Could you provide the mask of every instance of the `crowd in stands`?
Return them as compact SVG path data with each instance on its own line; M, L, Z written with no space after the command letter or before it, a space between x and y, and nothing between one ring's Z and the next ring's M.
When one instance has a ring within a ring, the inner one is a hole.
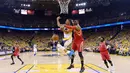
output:
M97 32L92 33L92 36L91 34L85 42L85 50L93 52L99 52L99 48L98 50L97 46L98 48L98 44L99 40L98 42L98 37L103 36L106 40L108 42L113 45L107 45L108 51L111 53L109 54L114 54L126 56L130 55L130 36L129 38L130 34L129 35L130 30L129 29L125 29L121 31L120 30L120 34L119 32L112 40L110 40L112 37L114 33L111 31ZM115 33L116 35L116 32Z
M11 32L4 31L0 31L0 51L7 50L11 50L13 46L16 42L18 43L21 49L21 51L25 51L25 50L27 51L32 50L33 44L36 44L39 51L50 50L52 49L50 48L52 48L50 44L52 41L50 40L52 35L53 35L53 32L51 31L36 31L38 32L34 31L9 31ZM105 29L89 32L91 31L85 31L83 32L85 40L84 49L88 51L95 52L99 52L98 47L97 49L98 45L99 41L98 42L98 37L102 36L103 37L105 38L107 42L111 43L113 45L108 45L108 49L111 54L115 54L127 56L128 55L130 55L130 33L129 35L130 30L128 29L124 29L117 33L117 29L113 28L113 30L111 29ZM59 33L57 34L60 34L60 38L62 35ZM114 38L112 39L111 39L112 37ZM112 36L116 36L114 37Z
M0 31L0 43L1 41L0 48L1 46L0 50L3 51L4 48L1 47L8 47L9 50L12 50L12 48L17 42L21 49L22 52L22 50L26 50L27 51L32 50L34 44L36 44L39 51L40 50L45 50L47 48L48 44L49 41L52 35L52 32L46 32L44 31L40 33L34 32L30 32L22 31L24 32L20 31L9 31L11 32L4 31Z

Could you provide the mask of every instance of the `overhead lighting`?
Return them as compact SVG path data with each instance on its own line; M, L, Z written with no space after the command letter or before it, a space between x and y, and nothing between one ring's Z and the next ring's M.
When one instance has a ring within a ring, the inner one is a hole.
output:
M82 6L86 6L86 2L82 2L84 3L77 3L76 5L77 7Z
M79 6L77 3L76 6Z
M32 5L28 4L21 4L21 7L30 7Z

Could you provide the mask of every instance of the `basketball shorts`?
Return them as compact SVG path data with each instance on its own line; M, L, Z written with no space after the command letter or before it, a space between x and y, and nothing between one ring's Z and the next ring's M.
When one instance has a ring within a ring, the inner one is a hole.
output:
M15 53L14 51L13 56L19 56L19 53Z
M83 50L83 41L79 43L73 42L72 45L72 49L75 51L82 52Z
M59 44L58 42L57 46L58 51L59 50L63 50L67 49L70 44L72 43L72 39L68 39L70 40L65 40L61 43L63 44Z
M64 45L65 49L66 48L72 43L72 38L68 40L65 40Z
M103 60L110 60L110 56L108 51L103 51L105 52L100 52L102 59Z

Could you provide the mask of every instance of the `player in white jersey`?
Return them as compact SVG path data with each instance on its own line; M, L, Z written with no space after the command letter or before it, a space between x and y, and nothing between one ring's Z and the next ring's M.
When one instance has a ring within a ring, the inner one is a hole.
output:
M34 57L37 53L37 45L35 44L34 43L33 47Z
M57 17L57 24L59 28L60 26L60 28L63 32L64 33L64 37L62 41L62 44L57 44L57 48L59 52L60 51L62 50L66 53L70 55L70 54L73 54L73 52L71 53L71 51L67 51L68 46L72 43L72 30L70 29L68 29L64 27L63 28L61 23L60 25L59 19L61 18L59 17ZM63 24L64 25L71 25L72 24L70 19L67 19L65 23L66 24Z
M63 43L62 45L66 48L72 43L72 30L66 28L62 30L64 34Z

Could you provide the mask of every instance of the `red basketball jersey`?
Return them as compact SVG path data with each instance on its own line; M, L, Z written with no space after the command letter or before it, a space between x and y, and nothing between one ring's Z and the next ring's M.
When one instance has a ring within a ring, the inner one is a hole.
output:
M74 37L73 42L77 43L81 43L84 39L83 38L82 30L76 31L76 26L65 25L65 27L73 30L74 32Z
M80 31L76 31L75 29L74 34L74 42L79 42L79 43L83 41L84 39L83 40L83 35L81 29ZM79 34L81 35L78 35Z
M15 47L15 52L13 53L19 53L19 47Z
M99 50L100 52L104 52L107 51L106 43L104 42L103 42L99 44Z

